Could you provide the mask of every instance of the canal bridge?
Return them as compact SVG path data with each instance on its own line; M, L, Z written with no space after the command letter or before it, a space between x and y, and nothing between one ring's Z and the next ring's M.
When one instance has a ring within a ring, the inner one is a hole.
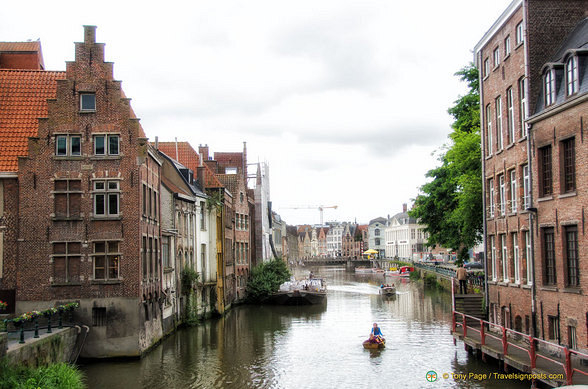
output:
M331 266L336 265L345 266L346 268L353 269L357 267L372 267L386 268L390 262L387 260L369 260L361 258L358 259L354 257L316 257L302 260L303 266Z

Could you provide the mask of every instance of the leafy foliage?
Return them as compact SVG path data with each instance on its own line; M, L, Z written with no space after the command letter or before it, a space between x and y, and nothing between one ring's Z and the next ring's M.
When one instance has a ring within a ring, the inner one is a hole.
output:
M80 389L85 388L82 373L74 366L63 363L56 364L45 367L33 368L22 366L16 366L9 364L5 359L0 362L0 389L35 389L39 388L56 389Z
M184 269L182 270L181 275L182 292L185 294L190 294L193 289L193 284L199 280L199 274L195 270L190 267L186 265Z
M431 180L421 187L410 215L426 225L425 231L429 233L428 245L432 247L439 245L458 251L458 263L468 258L468 249L479 243L482 237L483 212L482 199L482 178L478 71L472 63L455 74L469 86L469 93L455 101L455 105L447 111L456 119L452 125L453 131L449 136L450 142L441 149L440 166L429 171L425 176Z
M250 302L258 303L263 301L273 293L276 292L281 284L289 280L291 274L284 261L279 257L268 262L264 262L254 267L251 273L251 278L247 285L248 298Z

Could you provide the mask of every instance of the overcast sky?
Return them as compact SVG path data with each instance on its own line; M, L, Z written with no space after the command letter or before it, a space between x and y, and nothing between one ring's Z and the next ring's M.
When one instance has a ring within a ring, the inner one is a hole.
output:
M319 223L319 210L291 210L284 207L338 205L338 210L325 209L325 220L369 222L373 218L397 213L418 194L418 187L424 183L424 173L438 163L432 153L446 142L451 120L446 110L466 89L453 74L472 60L472 49L511 0L346 1L342 0L248 1L133 2L120 0L115 2L44 1L6 2L0 11L0 41L20 41L40 38L47 70L65 70L65 61L74 59L74 41L83 41L83 24L97 25L97 41L106 43L106 60L115 62L114 71L150 139L189 141L195 147L206 142L212 151L241 151L243 141L247 142L249 162L266 161L270 164L271 199L276 209L289 224Z

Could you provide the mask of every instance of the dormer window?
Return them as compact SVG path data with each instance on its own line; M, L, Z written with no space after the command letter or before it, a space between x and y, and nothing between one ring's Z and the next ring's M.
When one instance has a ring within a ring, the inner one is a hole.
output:
M571 56L566 63L566 72L567 94L568 96L574 94L578 91L579 87L578 72L578 62L577 57Z
M555 101L555 72L552 68L546 71L544 78L544 94L545 106L552 105Z
M92 112L96 110L96 98L95 93L81 93L80 96L80 110L83 111L88 111Z

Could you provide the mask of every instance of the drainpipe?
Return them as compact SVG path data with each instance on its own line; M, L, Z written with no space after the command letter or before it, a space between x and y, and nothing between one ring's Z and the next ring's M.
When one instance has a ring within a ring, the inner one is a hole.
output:
M487 219L486 206L485 165L485 143L483 137L484 114L483 81L483 72L479 72L479 76L480 110L480 127L481 145L482 179L482 192L483 214L483 246L484 248L483 253L484 275L485 279L484 286L484 294L486 318L489 319L489 295L488 284L487 241ZM477 52L477 64L482 64L482 52Z
M526 123L527 127L527 154L529 177L529 199L528 210L530 211L528 216L529 224L529 233L531 249L530 251L531 259L531 307L532 311L531 326L533 336L537 338L536 305L536 288L535 265L535 248L534 239L533 216L537 216L537 209L533 207L533 183L532 154L531 150L532 146L532 125ZM526 107L525 118L529 118L529 107L531 100L529 93L529 82L530 66L528 60L528 35L527 31L528 19L528 5L527 0L523 0L523 25L525 29L524 34L524 43L525 81L525 94L527 102Z

